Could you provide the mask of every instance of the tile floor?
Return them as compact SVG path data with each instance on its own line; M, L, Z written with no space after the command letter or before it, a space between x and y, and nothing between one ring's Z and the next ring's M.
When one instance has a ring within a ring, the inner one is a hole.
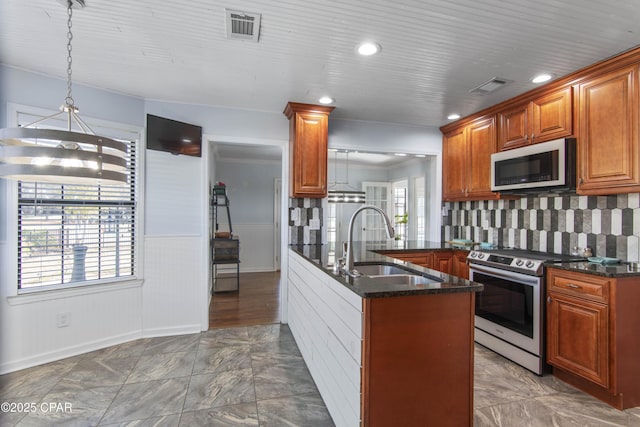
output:
M287 326L276 324L211 330L201 334L138 340L52 363L0 376L0 402L9 402L14 410L22 406L23 412L0 412L0 426L266 426L333 426L332 422ZM618 411L548 376L538 377L479 346L476 350L475 405L475 426L640 426L640 408Z

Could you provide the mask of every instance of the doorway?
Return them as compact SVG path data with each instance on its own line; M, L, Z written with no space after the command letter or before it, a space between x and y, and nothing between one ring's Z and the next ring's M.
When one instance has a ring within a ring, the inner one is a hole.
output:
M209 328L215 328L264 324L281 322L280 287L280 226L282 213L281 192L284 150L281 146L217 142L213 148L212 163L210 167L212 183L223 182L227 190L233 228L233 237L239 239L240 255L240 272L238 289L230 292L213 292L209 309Z

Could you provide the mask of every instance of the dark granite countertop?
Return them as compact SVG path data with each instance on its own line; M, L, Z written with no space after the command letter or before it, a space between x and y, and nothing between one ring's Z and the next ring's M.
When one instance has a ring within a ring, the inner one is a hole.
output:
M379 251L396 251L400 252L425 251L451 250L451 249L468 251L479 248L479 245L467 245L461 246L443 242L421 241L416 240L402 241L389 240L384 242L366 242L365 245L368 250Z
M354 260L356 265L363 264L382 263L407 267L413 272L431 279L427 283L409 284L401 284L385 283L380 279L373 280L367 277L353 278L333 273L333 260L329 260L329 245L290 245L290 248L349 289L363 298L376 298L428 294L482 291L484 285L407 262L373 252L382 250L386 251L391 250L402 252L413 250L431 250L454 249L451 245L432 242L419 242L415 241L403 242L390 241L388 242L354 242Z
M604 264L588 262L571 262L569 263L550 263L545 266L573 272L590 274L599 276L615 278L628 277L640 277L640 270L633 270L630 263L623 262L616 264Z

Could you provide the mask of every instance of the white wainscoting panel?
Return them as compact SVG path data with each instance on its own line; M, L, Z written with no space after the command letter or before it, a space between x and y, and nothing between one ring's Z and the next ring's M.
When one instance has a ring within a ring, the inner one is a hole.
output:
M172 335L201 332L201 315L202 304L209 304L203 287L207 287L206 278L207 263L202 256L202 236L145 236L144 249L144 272L145 282L143 288L143 336L157 336Z
M232 213L233 236L239 238L240 244L240 258L241 262L240 267L240 272L251 272L274 271L274 225L271 223L243 223L237 224L233 223L233 211Z
M361 348L362 340L362 301L360 297L346 289L329 275L321 271L296 253L289 251L288 279L289 283L288 300L288 314L289 326L330 413L337 427L360 425Z
M42 300L19 296L11 298L11 303L4 297L0 303L2 330L0 341L0 374L41 364L135 339L141 337L142 315L142 289L140 284L131 285L123 284L106 285L95 292L73 295L74 292L56 291L59 297ZM58 314L66 314L69 324L65 327L57 327Z

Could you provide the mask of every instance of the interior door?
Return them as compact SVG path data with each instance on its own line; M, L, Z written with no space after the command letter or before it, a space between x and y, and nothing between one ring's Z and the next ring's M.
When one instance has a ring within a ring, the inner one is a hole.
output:
M376 206L384 211L388 215L390 219L393 218L392 205L392 194L391 183L387 182L362 182L362 189L366 194L366 204ZM361 213L362 217L360 225L361 235L359 240L366 241L383 241L387 239L386 228L380 215L376 212L372 210L366 210Z

